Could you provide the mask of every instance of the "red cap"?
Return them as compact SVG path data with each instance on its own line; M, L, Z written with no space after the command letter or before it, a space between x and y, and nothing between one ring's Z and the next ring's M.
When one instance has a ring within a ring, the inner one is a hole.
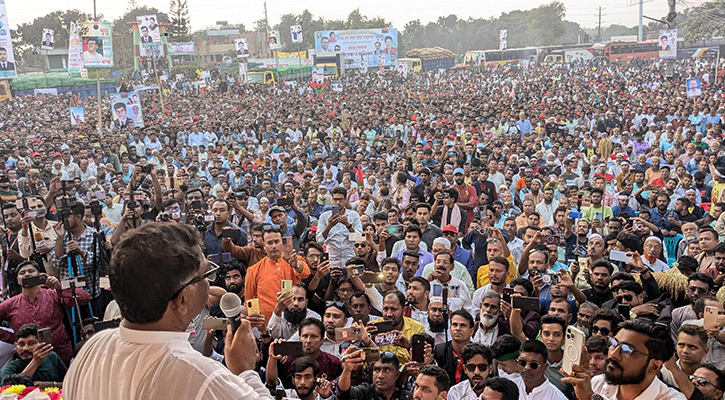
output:
M317 229L317 225L313 225L315 226L312 226L308 229L311 231L315 231L316 233Z
M448 224L443 227L442 232L449 232L458 233L458 230L456 226L452 224Z
M53 156L56 157L62 157L62 154L59 152L55 152Z
M31 157L41 156L41 153L37 152L33 152L35 153L32 153Z

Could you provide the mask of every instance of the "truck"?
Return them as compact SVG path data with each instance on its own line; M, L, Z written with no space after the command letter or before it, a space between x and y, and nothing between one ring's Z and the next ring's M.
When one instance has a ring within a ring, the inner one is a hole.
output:
M288 66L275 67L262 70L247 72L247 84L262 84L266 85L270 84L274 85L278 82L287 81L301 81L308 80L311 76L312 67L309 65L292 65Z
M337 52L321 52L313 55L313 65L318 68L321 67L324 69L324 74L325 78L335 79L344 76L346 63L344 53L339 51Z
M408 65L409 71L414 71L418 62L420 63L420 70L424 71L444 69L445 70L452 68L455 63L455 54L449 50L438 47L428 48L414 49L407 52L407 57L399 59L396 63L396 68L399 62L411 63Z
M558 64L582 61L592 60L594 56L593 52L589 49L564 49L553 51L544 57L543 64Z
M422 63L421 59L417 58L401 58L396 61L395 66L396 70L400 70L400 64L407 64L407 71L415 73L422 71Z

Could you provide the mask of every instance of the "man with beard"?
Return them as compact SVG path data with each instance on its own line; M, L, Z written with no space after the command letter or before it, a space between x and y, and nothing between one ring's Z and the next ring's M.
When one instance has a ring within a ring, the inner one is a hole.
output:
M430 293L430 283L425 279L421 277L413 277L408 285L407 294L407 304L405 312L410 318L423 324L427 330L428 326L429 295Z
M480 308L484 295L489 292L493 292L499 297L503 295L503 290L508 287L507 281L508 269L509 263L507 259L500 256L497 256L489 258L488 271L488 275L489 283L481 287L474 292L472 303L473 310L477 310Z
M304 400L320 400L329 398L331 394L331 383L324 378L320 376L320 368L318 362L308 357L304 356L297 359L291 364L292 380L294 389L285 389L285 398L296 398Z
M384 276L382 283L372 285L363 283L360 277L356 276L352 278L353 285L359 290L362 286L371 301L374 308L378 310L382 310L383 295L392 290L399 290L404 293L406 288L405 282L401 279L399 274L401 263L397 258L393 257L384 258L380 263L382 272ZM412 257L408 260L412 263ZM366 273L372 273L367 270ZM414 265L417 267L417 263Z
M674 354L674 345L668 328L643 319L638 319L623 322L611 344L605 364L605 374L591 378L589 368L578 365L573 365L573 373L562 380L573 385L578 399L614 398L627 399L644 398L662 400L685 400L686 396L662 382L657 376L663 366Z
M601 307L604 302L613 299L613 295L609 286L611 276L613 272L613 266L607 260L596 260L589 269L592 287L582 291L587 300Z
M608 341L601 337L592 336L587 339L585 346L589 357L589 370L592 377L600 375L604 373L605 364L608 353Z
M401 291L390 291L384 296L382 310L382 318L369 322L366 327L368 334L375 335L378 331L375 323L385 321L383 320L392 322L393 330L399 332L397 341L406 343L413 334L426 332L423 324L404 316L405 297ZM396 344L386 344L379 346L381 352L390 351L395 353L403 363L406 357L410 357L407 346L399 346Z
M321 319L319 314L307 308L308 301L306 295L306 289L301 285L293 285L291 292L277 294L277 304L268 323L268 328L269 334L274 339L280 338L284 339L288 339L297 331L302 320L309 318Z
M453 249L457 246L451 242L458 239L454 238L437 237L433 242L431 249L434 260L439 252L446 252L454 255L454 266L450 275L464 282L470 293L475 292L475 287L470 274L465 265L460 262L455 260L455 255ZM425 266L421 276L426 277L435 269L435 262L431 262Z
M501 298L498 293L491 291L484 293L480 306L480 319L479 326L472 339L473 342L482 344L488 346L492 345L499 335L508 334L509 328L498 321L501 314Z
M447 305L450 311L454 311L462 309L468 311L471 309L471 298L468 289L462 281L450 275L454 265L454 257L449 253L445 252L441 252L436 255L435 262L435 270L429 274L427 278L434 285L436 284L443 285L443 289L448 291Z
M337 397L341 400L356 399L368 399L372 400L385 399L412 400L411 393L401 388L397 385L400 363L398 358L388 352L381 351L379 360L374 363L372 369L372 383L365 382L352 387L351 380L353 371L359 368L365 362L364 351L351 346L343 362L343 369L337 384L338 393Z
M625 281L614 287L613 291L617 305L622 304L629 305L631 309L630 314L631 319L636 319L646 318L653 322L657 322L669 325L671 321L671 302L667 295L653 300L649 302L644 302L644 293L642 288L637 282ZM617 309L616 306L612 309Z
M445 343L435 346L434 351L434 357L438 366L442 367L449 375L451 383L456 384L467 378L464 370L461 355L465 346L471 343L471 339L474 329L474 321L472 316L465 310L458 310L451 313L450 324L450 330L451 340Z
M725 372L718 369L713 365L709 364L704 364L693 373L690 378L702 394L705 400L718 400L722 399L725 389Z
M425 333L434 338L434 344L437 345L448 342L448 322L444 312L442 298L431 298L428 308L428 314L425 326Z
M261 260L266 256L262 239L263 235L264 227L270 225L263 223L252 225L252 233L253 243L245 246L238 246L229 238L222 238L222 248L224 252L229 252L234 257L244 262L248 266L252 266ZM231 227L226 227L223 229L231 229Z
M309 242L305 247L304 252L304 256L311 272L308 277L302 280L302 284L306 287L308 300L312 300L307 305L317 313L324 313L325 305L325 295L331 279L329 261L321 262L321 258L324 253L322 245L316 242Z
M672 312L672 320L670 323L670 328L673 339L676 339L678 330L684 321L691 320L696 320L697 316L694 310L694 306L698 299L704 296L709 295L714 287L714 281L710 276L703 273L696 272L688 277L688 284L686 296L690 303L678 308L675 308Z
M521 346L518 358L518 363L521 369L521 376L525 385L526 400L538 400L542 399L557 400L567 400L566 396L549 381L546 376L546 372L548 368L547 361L548 355L547 348L542 342L535 340L526 340ZM579 399L589 399L589 397L579 397Z
M34 324L28 324L20 327L15 336L15 348L17 357L5 365L0 372L0 379L3 380L12 374L22 374L29 377L33 380L35 386L48 386L57 387L58 383L62 382L67 370L66 366L59 356L53 350L53 346L49 343L43 343L38 341L38 331L40 328Z
M417 252L405 251L402 255L401 263L402 269L402 277L405 284L408 284L419 269L419 255Z
M451 387L448 393L448 400L477 400L481 395L485 387L485 382L491 374L493 370L493 353L488 347L477 343L470 343L463 348L461 355L461 359L467 375L468 379L461 382Z

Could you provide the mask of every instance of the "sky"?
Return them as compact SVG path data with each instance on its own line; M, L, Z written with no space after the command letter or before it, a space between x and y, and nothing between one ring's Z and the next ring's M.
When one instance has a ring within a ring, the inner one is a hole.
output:
M511 3L486 0L415 0L415 9L406 1L396 2L388 0L368 0L358 6L362 14L371 17L380 16L393 23L401 32L406 22L419 18L424 23L437 20L439 16L455 14L460 18L486 18L498 16L504 12L534 8L545 3L540 0L519 0ZM232 24L241 22L251 30L255 21L264 17L263 1L254 2L228 1L188 0L192 30L214 28L216 21L225 20ZM566 19L575 22L586 28L597 27L598 7L602 6L602 27L617 24L632 26L638 24L638 3L631 6L627 4L637 0L562 0L566 7ZM279 22L279 16L285 13L298 13L307 8L315 17L323 16L327 19L345 19L355 7L355 3L346 1L318 0L271 0L266 3L271 26ZM9 24L15 29L19 23L31 22L35 18L56 10L77 9L89 13L93 12L93 0L5 0ZM106 20L113 20L124 14L128 1L120 0L97 0L97 13L104 15ZM644 0L644 15L662 19L668 12L667 0ZM137 0L138 5L144 5L168 12L169 0ZM702 4L705 0L678 0L678 12L689 6Z

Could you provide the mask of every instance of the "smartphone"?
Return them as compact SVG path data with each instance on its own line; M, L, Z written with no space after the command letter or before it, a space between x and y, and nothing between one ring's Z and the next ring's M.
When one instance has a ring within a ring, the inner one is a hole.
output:
M431 296L434 297L440 297L442 296L442 292L443 286L439 283L434 282L432 283L431 284Z
M282 237L282 241L284 257L287 258L291 257L291 256L293 252L293 238L291 237Z
M52 343L52 338L50 328L42 328L37 331L38 337L39 342L48 344Z
M277 203L276 205L283 207L290 207L293 205L293 201L291 198L283 197L282 197L277 199Z
M225 330L228 323L228 320L225 318L215 318L205 317L202 322L202 327L206 330L210 329L219 330Z
M113 319L113 320L94 322L94 326L96 333L106 329L116 328L120 326L121 318Z
M424 350L426 341L425 340L425 336L421 334L414 334L411 338L411 343L412 347L411 351L412 361L422 363L424 362Z
M616 250L611 250L610 253L610 261L618 261L627 263L631 263L632 261L632 257L628 256L629 255L625 252Z
M363 274L365 270L365 266L363 265L357 265L353 266L349 269L350 273L353 277L363 275Z
M562 369L569 374L573 373L572 366L580 364L582 351L585 341L586 336L584 332L572 326L568 326L566 330L566 334L564 348L564 355L562 363Z
M334 205L332 206L331 207L331 217L339 214L339 205Z
M379 361L380 359L380 351L379 347L365 347L367 348L363 348L363 349L365 356L365 361L370 363Z
M215 221L215 217L212 215L204 215L204 222L213 222Z
M376 334L380 334L384 333L391 332L394 330L393 326L392 321L379 321L381 322L376 322L375 324L378 330Z
M352 232L354 233L349 233L349 241L352 242L358 242L365 241L365 237L363 233L361 232Z
M511 296L514 292L515 291L511 288L504 288L502 298L504 302L510 303L511 301Z
M285 293L292 292L292 284L293 286L292 280L281 280L281 293Z
M540 274L541 280L544 284L546 284L554 285L558 284L558 275L555 273L551 274Z
M256 313L262 313L260 312L259 303L259 299L255 298L256 299L251 299L246 301L247 311L247 315L250 315Z
M597 219L601 221L603 221L603 214L600 212L594 212L593 215L593 219Z
M278 343L274 344L274 354L280 356L303 356L302 346L302 342L298 341L288 341L286 342Z
M402 231L402 225L389 225L385 227L387 228L386 229L390 235L399 235Z
M382 283L384 280L384 274L382 273L375 273L371 274L362 274L360 277L363 283L373 283L371 284Z
M630 318L630 312L631 308L629 305L625 304L620 304L618 305L617 306L617 313L621 315L625 320L629 320Z
M447 141L446 144L448 146L454 146L455 144L455 142L453 141Z
M513 308L517 308L523 310L530 310L538 312L540 311L539 297L525 297L513 297Z
M328 262L329 260L329 253L326 252L321 255L321 259L320 263L324 262Z
M241 236L241 229L223 229L220 236L222 238L239 239Z
M716 326L717 322L718 311L717 307L710 306L706 306L704 312L703 329L708 330Z
M347 328L335 328L335 341L362 341L362 333L360 328L349 327Z
M40 275L37 276L29 277L23 279L22 282L22 287L25 288L31 288L45 284L46 280L44 276Z
M99 278L99 287L106 290L110 290L110 280L108 276L104 276Z

